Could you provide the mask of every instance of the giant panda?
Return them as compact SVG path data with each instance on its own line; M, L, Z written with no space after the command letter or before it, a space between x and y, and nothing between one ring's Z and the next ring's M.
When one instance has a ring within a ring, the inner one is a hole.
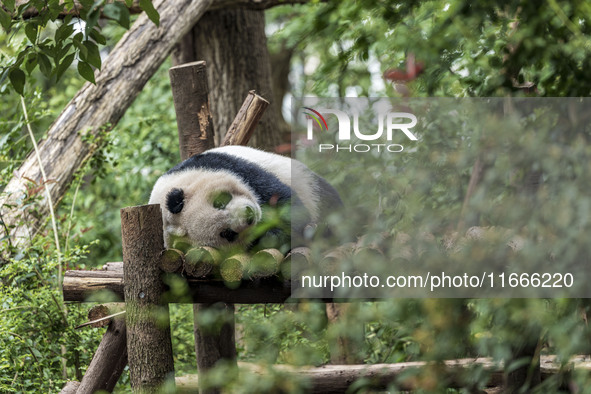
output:
M283 156L244 146L227 146L212 149L191 157L177 165L159 178L154 186L149 200L150 204L161 204L165 247L171 247L180 241L196 246L209 246L219 248L235 246L254 251L258 247L276 247L285 251L298 245L289 244L290 239L299 244L303 244L311 229L315 228L330 211L342 206L339 194L328 182L300 162ZM264 228L266 217L274 217L272 228ZM270 209L280 210L279 216L266 214ZM253 230L262 228L263 235ZM280 217L280 224L275 220Z

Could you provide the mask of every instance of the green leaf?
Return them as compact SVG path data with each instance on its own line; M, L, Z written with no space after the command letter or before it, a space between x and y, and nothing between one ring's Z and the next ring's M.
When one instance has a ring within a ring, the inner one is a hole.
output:
M89 63L96 68L99 69L101 68L101 60L100 53L98 47L94 42L90 41L85 41L84 44L87 50L87 62Z
M78 43L75 41L73 41L74 45L77 47L79 55L82 60L86 62L87 60L88 54L88 50L86 46L80 43Z
M15 8L15 0L5 0L2 2L5 8L10 12L14 12Z
M154 7L151 0L140 0L139 3L141 9L146 12L147 15L152 22L157 26L159 26L159 19L160 17L158 12Z
M89 33L90 37L96 41L94 42L96 42L101 45L106 45L106 40L104 36L97 30L95 29L91 29Z
M87 62L81 61L78 64L78 71L81 76L88 81L94 84L95 84L95 82L94 73L92 68Z
M73 43L69 43L66 45L60 50L58 55L59 55L56 59L57 62L67 54L72 47Z
M12 85L16 92L22 96L23 94L26 77L25 73L19 68L15 68L10 72L9 77L10 80Z
M57 42L62 41L68 37L73 33L74 29L74 25L70 24L66 24L64 23L56 30L55 35L55 41Z
M80 33L75 34L73 38L72 39L75 44L81 44L82 40L84 37L83 33L79 32Z
M103 9L103 14L107 17L116 21L123 27L127 29L129 28L129 12L126 6L121 3L111 3L106 5Z
M88 12L83 18L86 22L86 26L85 30L87 35L90 30L96 26L100 17L101 13L101 9L104 3L104 0L98 0L93 3Z
M0 9L0 24L4 30L8 33L10 29L12 19L10 14L8 14L1 6Z
M51 74L52 70L51 62L47 56L41 53L40 55L39 53L39 66L41 71L45 76L49 78Z
M37 53L35 52L30 52L25 60L25 69L29 75L31 74L37 65Z
M125 3L128 8L132 7L133 5L133 0L125 0Z
M56 77L58 81L60 80L63 75L67 70L72 63L76 54L72 53L64 58L60 64L57 67Z
M31 43L35 44L37 40L37 25L32 23L26 23L25 26L25 34Z

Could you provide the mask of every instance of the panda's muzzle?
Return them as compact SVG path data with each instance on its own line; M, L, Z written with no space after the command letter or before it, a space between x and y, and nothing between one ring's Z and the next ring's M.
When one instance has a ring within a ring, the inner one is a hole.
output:
M219 235L223 238L230 242L234 242L238 237L239 233L236 232L228 228L228 229L223 230Z

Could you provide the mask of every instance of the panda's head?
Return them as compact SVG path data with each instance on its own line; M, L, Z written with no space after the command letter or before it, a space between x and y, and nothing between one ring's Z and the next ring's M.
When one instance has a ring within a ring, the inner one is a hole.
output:
M261 220L262 214L260 206L255 195L249 187L236 176L230 173L222 171L209 171L201 169L193 169L163 175L155 184L149 203L159 203L162 209L165 247L171 247L178 241L183 241L198 246L221 247L232 244L247 246L248 239L245 235L245 231L256 224Z

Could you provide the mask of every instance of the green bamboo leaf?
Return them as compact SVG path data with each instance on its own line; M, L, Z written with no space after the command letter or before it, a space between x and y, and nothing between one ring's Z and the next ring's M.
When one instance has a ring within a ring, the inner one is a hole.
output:
M81 76L88 81L94 84L95 84L94 72L93 71L92 67L87 63L81 60L78 64L78 71Z
M16 92L22 96L23 94L26 77L25 73L19 68L15 68L10 72L9 77L10 80L12 85Z

